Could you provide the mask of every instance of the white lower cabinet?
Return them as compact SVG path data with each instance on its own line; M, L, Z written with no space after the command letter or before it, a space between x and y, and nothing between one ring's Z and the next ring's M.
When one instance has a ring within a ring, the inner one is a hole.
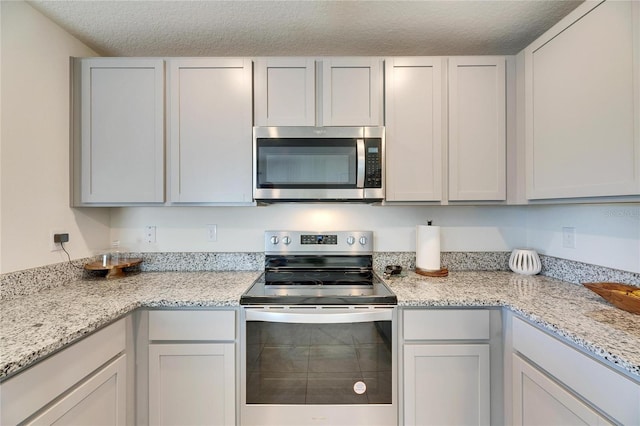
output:
M590 425L613 424L636 425L640 424L640 384L518 318L512 318L512 332L513 354L511 358L512 406L513 417L512 423L516 425L559 425L586 424Z
M180 311L149 311L149 318L149 394L149 425L234 425L236 420L235 349L236 326L235 321L236 310L212 310Z
M42 361L0 384L0 424L5 425L25 424L50 425L123 425L127 423L127 390L126 319L122 319L85 338L52 356Z
M235 400L234 343L208 343L206 344L154 344L149 346L149 420L151 425L194 425L198 424L217 425L233 425L235 421Z
M451 425L489 424L490 416L490 381L489 344L427 344L411 345L407 344L404 350L404 361L405 415L404 420L406 425L446 424Z
M126 423L126 355L123 354L91 377L77 388L72 391L32 420L27 422L26 425L101 425L122 425Z
M491 348L491 312L487 310L452 310L408 309L403 311L403 354L402 379L403 407L401 407L404 425L479 425L498 424L502 421L497 417L492 423Z
M581 425L585 424L592 425L606 425L611 423L588 406L579 399L536 368L518 356L513 354L513 384L514 412L513 425Z

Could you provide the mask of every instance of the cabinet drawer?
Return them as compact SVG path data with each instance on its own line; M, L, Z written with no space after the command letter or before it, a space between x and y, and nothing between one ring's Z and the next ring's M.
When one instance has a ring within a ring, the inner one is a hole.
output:
M513 318L513 348L546 371L549 375L553 377L611 417L623 424L640 424L640 386L629 379L597 361L583 354L542 331L517 318Z
M235 339L235 310L191 311L149 311L149 340L188 340L192 341L205 340L230 341Z
M417 309L415 310L404 310L404 340L488 340L490 337L490 310L445 310Z

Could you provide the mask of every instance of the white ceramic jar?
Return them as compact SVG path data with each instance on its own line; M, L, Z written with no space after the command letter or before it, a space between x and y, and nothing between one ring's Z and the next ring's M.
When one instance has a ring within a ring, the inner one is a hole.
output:
M523 248L525 249L514 249L511 254L509 261L509 266L512 271L520 274L529 275L534 275L539 273L542 267L539 255L535 250Z

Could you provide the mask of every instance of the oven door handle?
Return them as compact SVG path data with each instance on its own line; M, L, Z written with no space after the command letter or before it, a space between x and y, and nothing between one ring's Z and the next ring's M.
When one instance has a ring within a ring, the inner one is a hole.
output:
M281 310L276 311L268 309L246 309L245 315L246 321L260 321L282 323L357 323L377 321L387 321L392 320L392 308L386 309L370 309L359 311L355 310L342 310L317 308L296 310Z
M365 174L365 145L363 139L356 139L357 157L357 163L356 188L364 188Z

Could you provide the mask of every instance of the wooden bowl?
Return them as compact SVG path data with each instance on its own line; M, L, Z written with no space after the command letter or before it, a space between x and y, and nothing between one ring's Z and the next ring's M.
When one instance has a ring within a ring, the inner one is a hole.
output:
M106 279L120 278L125 276L123 269L126 268L138 265L142 262L142 258L130 258L122 261L118 263L108 263L105 265L99 261L95 261L90 263L85 264L84 268L87 270L107 270Z
M636 314L640 314L640 287L633 286L625 284L605 282L601 282L597 283L583 283L584 286L596 293L613 305L620 309Z

